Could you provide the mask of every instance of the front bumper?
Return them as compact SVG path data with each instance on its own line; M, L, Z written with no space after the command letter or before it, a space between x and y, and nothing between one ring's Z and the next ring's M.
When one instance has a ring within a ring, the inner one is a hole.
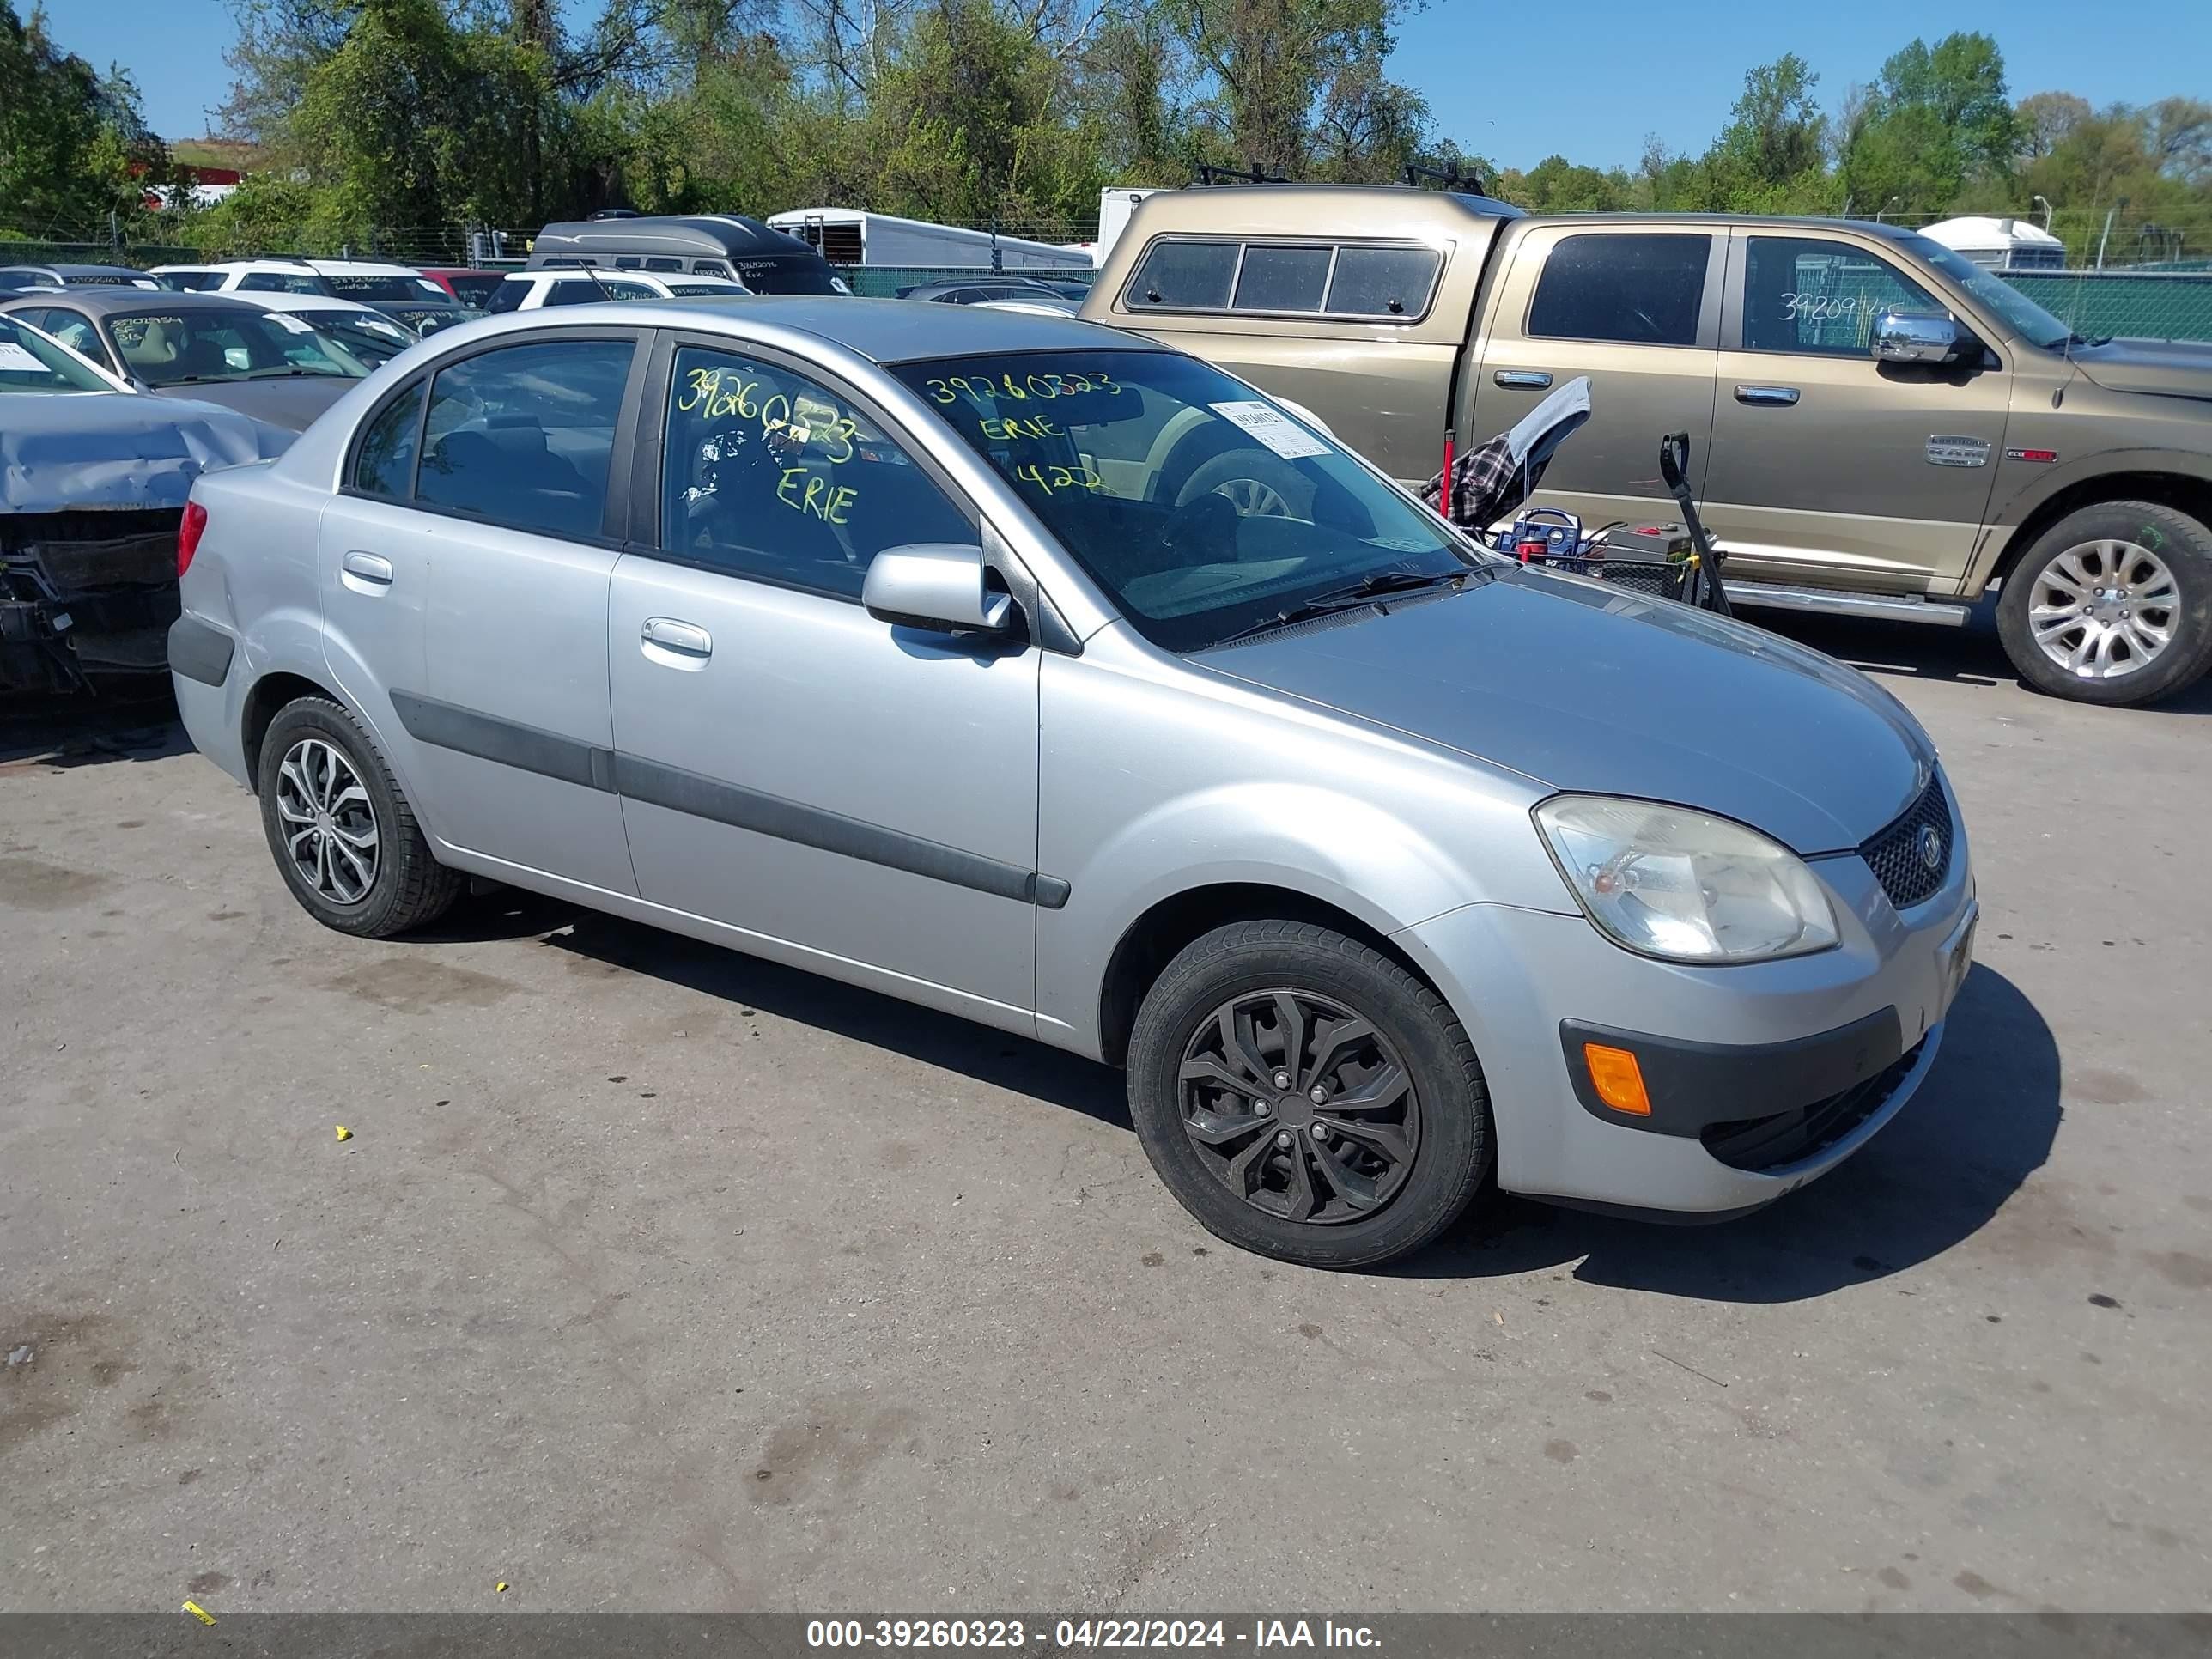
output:
M1969 967L1976 908L1969 852L1953 807L1954 858L1938 890L1901 913L1892 906L1865 861L1853 854L1810 861L1834 901L1843 939L1831 951L1779 962L1711 968L1656 962L1619 949L1583 917L1489 905L1467 906L1396 935L1429 972L1468 1027L1488 1082L1503 1189L1604 1206L1720 1217L1762 1206L1842 1163L1905 1107L1932 1066L1948 1010ZM1629 1116L1604 1104L1579 1060L1586 1041L1635 1053L1650 1095L1649 1114Z

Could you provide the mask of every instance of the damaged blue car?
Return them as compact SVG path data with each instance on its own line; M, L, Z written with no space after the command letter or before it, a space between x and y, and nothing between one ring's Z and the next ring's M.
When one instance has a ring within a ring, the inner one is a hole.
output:
M275 457L295 434L219 406L137 395L46 335L14 320L0 317L0 692L100 690L165 671L167 629L178 614L175 546L191 485L204 471Z

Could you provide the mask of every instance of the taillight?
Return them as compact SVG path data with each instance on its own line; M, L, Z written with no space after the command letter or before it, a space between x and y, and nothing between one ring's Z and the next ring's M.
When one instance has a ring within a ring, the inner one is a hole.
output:
M177 572L180 580L193 561L208 520L206 509L198 502L188 501L185 507L179 527L177 547Z

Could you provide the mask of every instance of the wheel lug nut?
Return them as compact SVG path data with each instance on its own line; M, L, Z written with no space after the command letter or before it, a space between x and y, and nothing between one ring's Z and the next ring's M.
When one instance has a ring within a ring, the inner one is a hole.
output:
M1290 1073L1285 1070L1278 1070L1273 1075L1274 1086L1279 1089L1287 1089L1291 1086L1291 1079Z
M1325 1085L1317 1083L1310 1089L1308 1097L1316 1105L1325 1104L1329 1097L1329 1091Z
M1264 1118L1271 1115L1272 1108L1268 1103L1263 1100L1255 1100L1253 1103L1253 1109L1255 1115Z
M1316 1123L1311 1126L1311 1135L1314 1141L1325 1143L1329 1139L1329 1133L1327 1124Z
M1288 1131L1279 1131L1275 1137L1275 1145L1279 1148L1289 1148L1292 1144L1293 1138Z

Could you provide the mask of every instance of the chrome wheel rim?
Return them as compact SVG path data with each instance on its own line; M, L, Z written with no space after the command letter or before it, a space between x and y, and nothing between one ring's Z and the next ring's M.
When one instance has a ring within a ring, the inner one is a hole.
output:
M1402 1189L1419 1150L1422 1108L1408 1067L1373 1023L1329 998L1287 987L1243 994L1223 1003L1198 1026L1187 1045L1179 1072L1179 1115L1191 1146L1211 1174L1242 1201L1277 1219L1328 1226L1364 1218L1381 1212Z
M1228 500L1241 516L1293 517L1287 502L1278 491L1257 479L1238 478L1225 481L1215 488L1213 493Z
M379 826L368 793L345 755L327 741L312 738L298 740L286 753L278 769L276 805L286 857L296 876L327 902L341 907L364 902L376 881L380 851Z
M2027 615L2033 637L2047 659L2069 675L2088 680L2112 680L2149 668L2171 646L2179 620L2180 597L2172 572L2152 550L2121 538L2103 538L2077 544L2058 554L2034 577Z

